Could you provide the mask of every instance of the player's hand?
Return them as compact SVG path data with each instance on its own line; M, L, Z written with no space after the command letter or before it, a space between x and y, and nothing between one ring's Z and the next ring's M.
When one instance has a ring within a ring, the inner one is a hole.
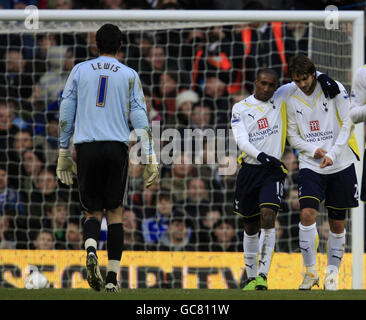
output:
M257 160L262 163L265 167L270 168L280 167L283 165L281 161L274 157L266 154L267 153L262 152L257 156Z
M145 185L146 188L149 188L152 184L156 182L159 176L159 166L157 162L156 155L149 155L148 158L148 162L145 166L143 174L143 178Z
M58 178L63 184L68 185L72 185L73 183L73 174L77 174L77 167L75 162L72 158L70 150L66 149L59 149L59 154L57 164L56 173Z
M321 162L321 163L320 167L323 168L327 167L328 166L333 165L333 161L329 158L330 157L324 156Z
M324 74L319 75L317 78L321 86L323 91L326 98L334 98L337 94L341 93L340 92L339 88L336 82L326 74L322 73Z
M314 159L319 159L324 157L327 152L326 150L322 148L318 148L318 150L317 148L314 154Z

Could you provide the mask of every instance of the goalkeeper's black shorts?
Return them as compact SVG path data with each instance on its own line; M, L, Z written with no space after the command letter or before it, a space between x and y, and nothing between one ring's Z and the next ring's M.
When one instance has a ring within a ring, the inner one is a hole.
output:
M245 218L246 221L252 221L260 218L260 207L268 207L276 211L280 208L283 197L283 182L286 175L281 168L273 170L267 169L260 165L254 165L243 163L237 177L235 196L233 207L233 212Z
M110 141L95 141L95 142L76 144L77 160L77 172L79 187L79 195L81 204L84 209L89 212L115 209L123 204L127 188L128 168L129 158L127 145L122 142Z

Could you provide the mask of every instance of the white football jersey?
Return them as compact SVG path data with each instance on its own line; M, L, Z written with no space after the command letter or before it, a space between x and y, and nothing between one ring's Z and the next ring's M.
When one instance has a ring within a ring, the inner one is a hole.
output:
M322 174L329 174L341 171L351 165L358 156L358 149L355 137L351 132L351 123L349 115L350 109L350 100L347 92L341 83L337 82L340 92L335 98L331 99L325 97L320 85L318 82L313 93L309 96L305 95L298 87L286 100L287 116L287 138L291 146L300 152L299 157L299 161L300 169L307 168ZM333 165L324 168L320 168L321 159L314 159L314 153L319 148L324 148L327 152L327 156L333 160Z
M366 64L357 69L353 82L352 86L351 99L351 110L350 114L351 120L355 123L362 122L366 120Z
M243 161L250 164L260 164L260 162L256 159L259 153L263 152L276 158L281 159L284 150L286 139L286 109L284 101L288 90L294 90L292 85L286 85L278 89L275 93L272 98L265 102L258 100L252 95L235 104L232 109L232 113L231 124L234 137L238 146L242 153L239 157L239 163Z

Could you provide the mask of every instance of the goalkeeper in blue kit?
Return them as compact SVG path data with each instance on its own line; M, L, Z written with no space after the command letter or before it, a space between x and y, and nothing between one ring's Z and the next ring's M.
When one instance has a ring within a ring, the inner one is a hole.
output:
M142 153L147 157L143 175L146 188L150 186L158 179L159 169L153 148L151 132L147 115L144 95L138 74L132 69L119 62L115 57L122 44L122 33L116 25L105 24L96 33L97 46L100 54L98 58L79 63L72 69L65 86L60 107L59 132L59 153L57 165L57 176L62 183L70 186L73 182L73 174L77 174L80 200L85 214L85 220L83 227L85 246L87 253L86 265L88 282L91 288L99 291L105 287L105 292L118 292L118 277L123 247L123 226L122 222L123 202L127 185L129 154L128 150L130 131L128 123L129 119L140 140ZM98 264L97 249L101 226L101 220L105 214L108 226L107 241L108 264L105 285ZM72 159L68 144L72 135L77 155L76 165Z
M276 216L283 199L283 181L287 173L287 169L281 161L286 142L287 123L286 116L286 98L297 88L293 82L278 88L278 75L271 69L260 69L254 84L254 94L233 105L231 123L234 137L239 148L242 152L239 158L240 168L237 178L233 212L243 217L244 221L244 230L243 245L245 268L248 278L243 287L244 291L268 289L267 278L276 241L275 224ZM333 89L336 84L332 79L323 74L318 77L326 94L334 95Z

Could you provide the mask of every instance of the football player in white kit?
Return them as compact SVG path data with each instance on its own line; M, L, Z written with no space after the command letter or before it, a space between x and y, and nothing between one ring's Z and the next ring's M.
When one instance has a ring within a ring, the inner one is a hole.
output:
M326 98L319 83L316 78L316 68L310 59L300 53L289 61L289 74L298 88L286 98L287 114L287 140L293 148L299 151L299 176L298 185L300 206L299 245L306 270L303 281L300 286L299 290L309 290L315 285L319 286L319 279L316 263L316 254L318 242L318 234L316 226L316 219L320 202L325 201L324 205L327 209L330 228L328 243L328 258L324 283L324 290L338 290L338 274L344 252L345 240L345 221L347 209L358 206L358 185L355 171L354 162L359 159L357 144L352 131L352 123L350 119L350 99L343 85L337 81L340 92L334 99Z

